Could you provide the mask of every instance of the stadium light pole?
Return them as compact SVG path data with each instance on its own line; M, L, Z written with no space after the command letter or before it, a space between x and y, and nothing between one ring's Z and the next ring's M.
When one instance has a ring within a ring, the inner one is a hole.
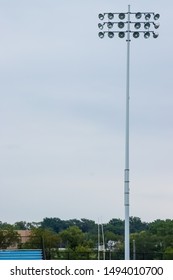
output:
M130 195L129 188L129 156L129 101L130 97L129 93L130 83L130 45L132 34L135 39L140 38L140 34L143 34L145 39L148 39L152 34L154 39L158 37L158 33L155 33L155 29L159 29L159 25L156 21L160 18L159 14L152 12L139 12L135 13L130 11L130 5L128 5L128 12L124 13L111 13L113 12L99 14L98 18L102 21L98 25L99 29L102 30L98 34L100 38L104 38L107 33L109 38L113 38L117 33L120 38L126 38L127 46L127 61L126 84L126 107L125 130L125 158L124 181L124 196L125 218L125 233L124 231L125 239L125 249L124 256L125 260L130 260L130 237L129 214L129 193ZM115 25L120 30L113 30ZM114 21L114 18L118 18L118 20ZM105 21L104 21L106 17L108 19Z

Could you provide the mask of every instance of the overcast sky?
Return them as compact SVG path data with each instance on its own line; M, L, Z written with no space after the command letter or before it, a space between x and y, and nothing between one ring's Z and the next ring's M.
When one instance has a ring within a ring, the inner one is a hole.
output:
M144 222L159 219L173 218L173 113L173 55L172 20L173 2L169 0L140 1L90 0L0 0L0 197L0 218L3 222L28 221L40 221L45 217L58 217L62 219L83 218L106 222L113 218L124 218L124 166L126 63L126 40L117 38L111 39L105 38L101 40L98 36L98 13L103 12L126 12L129 3L133 12L156 12L161 14L158 40L151 38L147 40L142 37L131 40L130 81L130 215L140 217Z

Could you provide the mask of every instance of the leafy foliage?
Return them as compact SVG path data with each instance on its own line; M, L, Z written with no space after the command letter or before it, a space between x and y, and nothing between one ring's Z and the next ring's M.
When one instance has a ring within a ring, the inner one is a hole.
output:
M65 221L55 217L53 218L44 218L42 222L36 223L35 222L29 223L25 221L21 221L17 222L13 225L0 222L0 249L6 248L16 243L20 244L19 236L15 230L25 230L29 229L32 233L29 241L22 246L22 248L40 248L44 247L48 258L59 259L64 259L69 258L69 254L71 259L84 259L89 252L93 258L97 258L98 238L98 226L94 221L86 219L72 219ZM166 220L156 220L150 223L142 222L139 217L130 217L131 247L131 253L133 253L133 245L135 241L136 253L136 259L173 259L173 220L168 219ZM123 257L124 247L124 220L114 218L103 225L104 231L104 237L107 253L115 258ZM107 244L114 244L111 247Z
M6 249L8 247L15 245L16 243L20 243L20 238L17 232L10 228L11 229L2 230L1 228L0 233L0 248L2 249Z

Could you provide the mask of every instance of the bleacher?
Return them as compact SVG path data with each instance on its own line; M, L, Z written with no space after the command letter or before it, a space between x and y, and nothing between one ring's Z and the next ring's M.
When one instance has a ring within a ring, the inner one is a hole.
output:
M0 260L42 260L43 258L43 254L42 250L38 249L28 250L24 249L17 249L13 250L0 250Z

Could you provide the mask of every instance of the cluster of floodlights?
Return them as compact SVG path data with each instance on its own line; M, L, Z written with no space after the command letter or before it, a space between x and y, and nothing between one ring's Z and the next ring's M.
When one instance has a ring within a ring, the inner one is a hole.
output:
M136 13L130 13L130 15L134 15L135 17L138 21L133 21L129 20L128 13L109 13L99 14L99 18L102 22L106 16L108 20L98 24L99 29L102 30L98 34L100 38L104 38L105 34L107 33L109 38L113 38L115 34L116 32L120 38L124 38L126 33L128 32L132 33L134 38L138 38L140 36L140 32L144 34L144 38L148 39L152 33L153 37L153 38L157 38L159 36L158 33L155 33L155 29L158 29L160 25L156 22L160 17L160 15L156 13L144 13L138 12ZM120 31L113 31L114 26L117 27L122 30ZM120 21L113 21L115 16L119 16L118 17ZM105 27L107 27L109 31L104 31ZM135 30L129 30L129 26L134 29ZM125 28L128 30L123 30ZM143 30L140 29L142 28Z

